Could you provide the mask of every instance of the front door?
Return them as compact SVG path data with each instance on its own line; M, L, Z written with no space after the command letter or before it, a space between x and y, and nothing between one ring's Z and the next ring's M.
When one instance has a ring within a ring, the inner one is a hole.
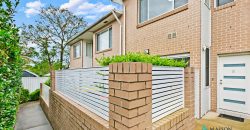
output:
M92 43L86 43L86 52L85 50L86 54L85 52L84 65L85 63L84 68L88 68L92 67L92 57L93 59L92 54Z
M250 113L250 55L245 55L243 56L235 56L221 57L219 58L218 71L218 112L224 114L231 115L233 116L246 118L249 117Z

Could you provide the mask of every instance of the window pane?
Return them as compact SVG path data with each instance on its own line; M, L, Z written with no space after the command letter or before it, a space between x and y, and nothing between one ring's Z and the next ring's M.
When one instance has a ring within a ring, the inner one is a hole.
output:
M206 60L205 63L206 61L205 66L206 64L205 68L206 66L206 86L209 86L209 65L210 59L208 58L210 58L209 54L209 50L207 47L206 52L206 57L205 55Z
M217 6L220 6L234 1L235 0L217 0Z
M188 3L188 0L173 0L175 1L174 4L174 8L177 8L184 5Z
M148 0L140 0L140 21L139 19L140 23L145 21L148 20Z
M173 9L173 1L171 0L149 0L149 19L160 15Z
M97 40L97 51L101 51L107 49L109 49L109 41L110 43L109 38L109 31L108 30L98 35Z
M80 44L76 44L78 45L74 45L73 48L73 57L76 58L80 57L81 56L80 52L81 54L81 48Z

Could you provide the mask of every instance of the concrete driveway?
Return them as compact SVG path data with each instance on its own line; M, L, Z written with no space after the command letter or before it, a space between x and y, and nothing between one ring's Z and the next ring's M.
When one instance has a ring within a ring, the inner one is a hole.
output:
M17 122L15 126L15 130L53 130L50 124L40 106L39 102L30 102L28 103L22 104L20 105L17 117Z
M218 117L218 115L217 113L209 112L209 113L202 118L203 119L197 120L196 121L196 129L194 130L250 130L250 120L245 120L244 122L236 121L229 119Z

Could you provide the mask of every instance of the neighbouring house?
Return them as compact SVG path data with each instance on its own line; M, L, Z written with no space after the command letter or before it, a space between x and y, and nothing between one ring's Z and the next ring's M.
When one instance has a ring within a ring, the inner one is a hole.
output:
M40 89L40 83L42 83L47 82L45 81L49 78L47 77L40 77L36 74L27 70L24 70L22 74L22 85L24 88L29 90L29 92L32 92L36 90L36 89Z
M176 59L185 59L189 61L189 66L196 68L195 105L195 113L196 118L200 118L209 111L214 111L222 114L226 114L246 118L250 117L250 80L250 17L249 13L250 7L250 1L248 0L160 0L114 0L112 1L123 5L123 11L119 11L113 10L81 33L70 40L68 42L71 47L70 60L70 69L81 68L85 68L99 66L94 59L104 56L108 56L126 54L126 52L144 52L150 54L155 54Z

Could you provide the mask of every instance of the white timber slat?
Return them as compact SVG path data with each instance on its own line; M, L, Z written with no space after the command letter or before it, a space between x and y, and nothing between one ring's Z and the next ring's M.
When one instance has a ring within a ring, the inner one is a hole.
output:
M102 118L106 120L109 120L109 102L108 98L109 94L108 78L109 72L108 67L101 67L97 68L94 68L67 70L56 71L56 90L63 94L64 95L77 102L84 107Z
M155 122L168 115L182 108L184 108L184 68L174 67L162 67L154 66L152 69L152 108L153 108L152 112L153 122Z
M41 97L43 98L47 105L49 105L49 93L50 87L44 84L42 84L42 92Z

